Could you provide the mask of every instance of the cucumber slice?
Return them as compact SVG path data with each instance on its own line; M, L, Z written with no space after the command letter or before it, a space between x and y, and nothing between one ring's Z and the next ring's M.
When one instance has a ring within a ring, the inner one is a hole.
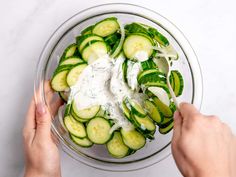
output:
M69 57L71 57L76 54L77 46L74 42L73 44L69 45L64 51L61 58L59 63L60 63L65 60Z
M82 123L88 122L90 120L88 119L82 119L75 114L72 108L70 113L73 118Z
M70 115L71 109L71 104L67 104L65 109L64 116L65 117Z
M123 101L121 106L124 114L126 118L130 119L130 111L126 105L127 104Z
M168 46L169 44L169 42L166 37L159 32L154 28L150 27L151 28L148 28L149 33L152 37L152 39L153 37L155 41L156 40L160 45L164 46Z
M125 83L128 83L127 79L127 75L128 61L126 60L125 59L122 65L123 79Z
M140 149L145 145L146 141L145 137L137 131L136 130L126 131L123 129L121 129L121 133L123 140L124 144L130 148L134 150L136 150Z
M97 113L99 112L100 106L93 106L89 108L81 110L78 110L75 101L73 101L72 104L72 109L76 116L82 119L87 119L85 120L91 119L96 116Z
M101 106L98 112L97 111L96 117L104 117L106 115L106 111L104 109L103 110Z
M167 127L163 128L160 128L159 126L159 132L162 134L166 134L170 132L173 128L174 122L172 121Z
M152 101L146 100L145 103L145 108L147 111L150 117L157 123L161 123L163 120L164 119L162 114L160 112L156 106Z
M85 46L82 52L82 58L86 61L90 60L93 61L94 61L100 57L106 55L108 53L108 49L106 43L102 41L95 41Z
M105 37L114 33L119 29L119 25L117 21L117 18L113 17L109 17L111 18L107 18L101 21L96 24L95 25L92 31L92 33L96 34L102 37Z
M59 68L56 70L54 75L51 81L51 86L54 91L58 91L58 92L67 90L69 89L69 85L67 83L66 79L70 68L67 68L65 67L61 69Z
M163 121L163 123L162 121L159 125L158 123L159 128L165 128L171 124L174 120L173 121L173 117L171 118L169 118L165 117Z
M126 105L131 108L131 112L137 115L137 116L144 117L147 115L145 111L142 107L137 101L133 99L128 99L128 97L125 101Z
M108 45L113 46L115 43L116 45L116 42L120 40L120 36L121 37L119 33L115 33L113 34L112 34L106 37L104 40Z
M74 65L79 63L83 63L85 62L81 59L77 57L70 57L66 59L59 64L59 66L70 65Z
M69 98L68 92L65 92L62 91L58 92L58 93L61 99L65 102L69 101L68 100L68 96Z
M140 130L145 132L149 131L147 132L152 132L156 130L156 127L152 120L152 119L149 118L149 116L147 116L143 118L141 118L135 115L133 115L133 116L135 120L136 124Z
M149 60L141 62L142 69L145 70L156 69L157 67L157 66L153 60L151 59L149 59Z
M71 116L67 116L64 118L64 122L65 126L69 132L73 135L77 137L82 138L86 137L86 132L85 128L83 124L77 121L72 117Z
M153 43L152 39L145 35L140 33L136 33L138 34L132 34L127 37L126 38L123 45L123 49L125 56L131 60L140 60L135 56L137 56L137 52L143 52L147 54L147 58L148 58L152 55L153 51L152 46L153 48Z
M82 36L83 35L90 34L92 33L92 28L93 30L94 25L92 25L85 28L85 29L81 31Z
M157 97L153 97L153 99L152 97L153 101L158 108L161 113L162 113L164 117L173 117L173 113L171 109L170 109L168 105L163 102Z
M148 69L150 70L145 70L143 71L139 74L137 80L138 78L138 83L141 84L145 84L149 82L161 82L165 83L166 82L166 78L164 74L160 72L156 69Z
M111 136L110 132L111 126L109 122L105 119L101 117L97 117L95 118L90 120L88 124L86 129L88 137L93 143L98 144L104 144L108 141L110 140Z
M172 87L176 96L178 96L182 95L183 90L184 86L184 83L183 78L180 72L176 70L172 70L174 71L171 71L171 75L173 79L173 83L171 82L172 85L174 85L174 88Z
M86 34L88 35L81 36L77 38L77 43L80 54L81 53L85 46L90 42L95 40L98 41L103 41L103 38L94 34Z
M111 140L106 144L108 151L113 157L118 158L122 158L126 156L127 154L128 156L129 151L129 147L125 145L122 139L122 137L120 133L121 132L114 132L114 134Z
M67 82L70 87L74 85L75 85L79 78L79 76L82 72L87 66L87 64L83 63L85 64L80 64L82 63L75 65L69 72L67 76L66 82L67 80Z
M112 48L112 50L110 52L110 56L114 55L114 57L115 59L117 57L122 50L122 47L119 46L120 42L120 39L118 39ZM115 55L114 54L116 51L117 55ZM119 47L119 49L117 52L117 48Z
M166 84L162 82L156 81L158 82L148 82L144 84L145 88L154 87L158 87L164 89L169 96L170 96L169 90ZM146 91L149 91L147 88Z
M85 137L86 138L79 138L73 135L70 135L71 140L78 145L82 147L86 147L87 148L92 146L93 144L89 139Z
M126 31L126 34L135 33L142 33L148 35L149 35L149 34L148 30L138 23L134 23L136 22L129 24L125 25L125 27L124 27Z

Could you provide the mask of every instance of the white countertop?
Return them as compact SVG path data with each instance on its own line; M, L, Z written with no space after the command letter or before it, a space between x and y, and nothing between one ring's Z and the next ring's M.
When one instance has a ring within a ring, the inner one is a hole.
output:
M33 93L33 87L34 73L39 55L46 41L56 28L64 21L77 12L89 7L103 3L112 2L127 2L145 6L154 10L165 16L177 25L183 32L189 40L198 55L204 78L204 98L202 108L202 112L206 114L217 114L223 120L230 125L232 129L236 132L236 81L235 77L236 59L236 47L235 43L236 39L236 1L232 0L214 0L209 1L201 0L196 0L192 1L186 0L134 0L126 1L92 0L88 1L76 0L11 0L5 1L1 0L0 13L0 50L1 54L0 81L1 85L0 90L0 96L1 100L0 107L0 164L0 177L13 177L17 176L21 173L23 166L23 156L21 130L24 120L25 113L30 99ZM171 156L165 160L149 168L138 171L126 173L116 173L106 172L94 169L77 162L70 158L66 154L62 153L62 173L64 177L80 176L82 177L99 176L104 177L109 176L152 177L176 177L180 175Z

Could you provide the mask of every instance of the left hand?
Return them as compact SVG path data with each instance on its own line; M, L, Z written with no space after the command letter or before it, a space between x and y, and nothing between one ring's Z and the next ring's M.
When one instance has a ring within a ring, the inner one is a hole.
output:
M42 103L36 104L34 99L32 99L29 108L26 118L25 125L23 131L24 147L26 164L25 171L25 177L61 177L60 164L60 160L59 151L57 145L57 140L53 136L51 132L51 127L52 117L50 113L55 114L62 103L63 102L59 99L53 102L52 110L49 111L47 106ZM50 87L48 82L46 93L47 101L50 102L53 96L53 92Z

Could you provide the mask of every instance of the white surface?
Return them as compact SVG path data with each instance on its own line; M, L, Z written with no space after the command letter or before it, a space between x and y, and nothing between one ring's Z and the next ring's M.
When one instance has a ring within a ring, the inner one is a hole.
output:
M76 0L69 0L65 1L61 0L11 0L5 1L1 0L0 13L0 47L1 57L0 82L1 80L0 95L1 100L0 107L0 160L0 177L11 177L19 175L23 167L23 156L21 132L25 114L29 101L32 95L34 73L39 55L46 41L56 28L64 21L77 12L81 10L100 3L113 2L119 1L92 0L88 1ZM236 85L235 78L236 56L235 44L236 38L236 13L235 9L236 5L236 1L223 0L219 1L215 0L196 0L192 1L186 0L145 0L128 0L122 2L130 2L148 7L158 12L166 17L176 24L183 32L189 40L196 52L199 58L204 78L204 97L202 111L207 114L217 114L236 131L236 119L235 115L236 99ZM62 174L66 177L78 176L85 177L100 176L104 177L109 176L124 176L137 177L141 176L150 177L167 176L175 177L180 175L171 156L155 166L142 170L128 173L115 173L99 171L79 163L62 153Z

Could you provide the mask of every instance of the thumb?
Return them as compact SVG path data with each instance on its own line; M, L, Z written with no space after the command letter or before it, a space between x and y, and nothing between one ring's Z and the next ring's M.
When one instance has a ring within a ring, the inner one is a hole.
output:
M43 137L41 138L46 138L51 136L51 116L48 110L48 109L45 104L41 103L40 103L36 105L36 136Z

